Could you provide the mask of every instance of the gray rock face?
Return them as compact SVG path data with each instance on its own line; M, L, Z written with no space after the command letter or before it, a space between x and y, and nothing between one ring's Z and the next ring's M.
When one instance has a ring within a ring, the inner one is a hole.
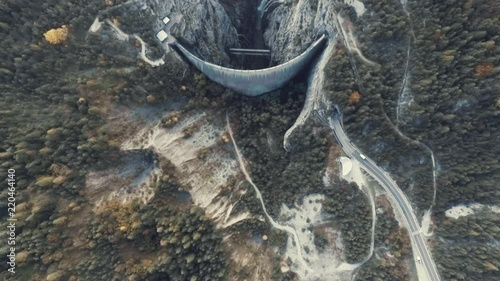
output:
M239 47L238 34L227 12L218 0L174 0L153 4L158 8L153 8L158 15L158 29L162 26L161 18L174 14L178 14L182 15L182 19L172 27L171 33L185 44L192 46L195 53L203 59L216 64L226 64L230 61L225 51L229 48Z
M223 66L229 66L230 59L226 51L230 48L249 47L254 45L271 49L273 56L273 61L279 64L289 61L303 52L321 35L328 33L330 39L335 33L336 20L334 11L335 7L342 4L333 4L328 0L198 0L132 0L110 8L100 13L100 20L112 19L112 16L119 15L123 24L119 27L130 35L140 35L148 45L157 41L154 34L165 26L162 20L167 15L171 20L167 27L169 33L198 57L208 62ZM259 28L263 29L263 37Z
M287 61L298 55L303 51L321 34L327 33L332 37L335 33L335 28L336 20L334 12L334 5L328 0L307 1L303 0L296 1L284 0L281 4L270 4L264 16L268 24L265 30L264 37L265 43L272 51L274 60L280 63Z
M241 47L239 38L243 35L249 37L253 36L253 29L257 29L257 7L260 1L256 0L247 1L241 0L232 1L228 0L173 0L160 3L154 3L152 8L158 16L157 29L162 28L161 17L174 14L181 15L182 19L172 27L171 32L173 36L179 39L181 43L201 59L219 65L227 66L229 58L226 52L228 48ZM308 1L304 0L294 1L289 0L279 1L264 1L269 2L264 14L265 21L264 42L267 47L272 50L273 60L280 64L290 60L304 52L320 35L327 33L331 36L335 34L335 27L336 21L334 11L334 6L329 0ZM246 39L252 42L252 37Z
M202 59L218 65L228 65L229 59L226 50L240 47L237 28L241 29L252 21L252 16L245 18L252 6L253 0L165 0L130 0L120 4L106 8L99 12L93 26L90 27L92 34L100 30L100 24L106 23L112 26L111 33L115 36L104 38L108 41L114 40L125 41L134 36L138 36L148 45L160 43L156 37L157 32L163 29L170 35L165 42L172 43L176 39ZM171 19L166 26L162 21L167 15ZM126 55L133 56L136 50L130 50ZM164 51L169 52L168 48L162 45ZM113 23L117 17L120 21L116 24ZM115 49L110 47L108 51ZM105 33L101 32L101 37Z
M253 36L253 29L257 29L257 7L260 1L256 0L247 1L241 0L232 1L228 0L174 0L163 3L155 4L158 15L158 28L162 27L161 18L167 15L178 14L182 15L182 19L171 28L171 33L199 57L204 60L219 65L227 66L229 58L226 52L228 48L240 47L239 36L245 35ZM264 40L267 47L272 50L274 62L283 63L299 55L304 51L321 35L325 33L331 35L335 34L335 23L334 6L329 0L307 1L303 0L295 1L288 0L271 2L264 14L267 24L264 31ZM246 38L251 42L253 38Z

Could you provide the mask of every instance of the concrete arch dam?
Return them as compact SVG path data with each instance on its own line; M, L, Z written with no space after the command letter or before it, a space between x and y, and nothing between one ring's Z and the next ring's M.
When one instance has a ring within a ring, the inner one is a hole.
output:
M326 36L322 35L319 39L314 42L311 46L300 55L285 63L273 67L256 70L240 70L223 67L201 60L190 52L177 41L174 44L182 53L195 67L206 75L211 80L240 93L251 96L257 96L281 87L299 73L322 48L323 44L326 40Z

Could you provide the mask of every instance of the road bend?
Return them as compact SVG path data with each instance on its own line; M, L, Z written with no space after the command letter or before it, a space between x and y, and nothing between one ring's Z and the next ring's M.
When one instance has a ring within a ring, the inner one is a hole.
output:
M403 215L405 223L409 233L414 251L420 256L420 261L416 262L417 266L420 264L424 267L427 277L427 279L420 281L439 281L441 280L431 254L426 244L425 239L420 230L420 226L413 210L411 204L394 180L384 170L377 166L375 162L367 157L364 160L360 155L360 151L349 139L344 130L340 120L341 114L335 114L329 121L329 125L340 145L348 156L360 163L360 166L374 178L387 192L397 204L398 208ZM414 259L418 260L418 258L414 256Z

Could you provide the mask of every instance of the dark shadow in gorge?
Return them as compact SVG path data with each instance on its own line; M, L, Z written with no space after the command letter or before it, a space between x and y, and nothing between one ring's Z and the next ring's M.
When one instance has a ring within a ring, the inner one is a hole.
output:
M232 22L234 27L237 29L241 48L250 49L266 49L263 38L263 30L260 26L258 16L257 8L260 3L260 0L253 0L247 1L239 0L235 1L229 0L221 0L220 3L224 7ZM260 69L268 67L270 65L269 58L265 56L251 56L231 55L232 63L233 64L240 66L244 69Z

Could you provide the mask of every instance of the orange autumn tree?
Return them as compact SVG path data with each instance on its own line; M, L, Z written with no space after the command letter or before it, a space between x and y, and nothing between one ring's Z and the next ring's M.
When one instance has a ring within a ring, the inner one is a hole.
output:
M62 27L58 28L52 29L43 34L45 38L48 43L54 45L63 43L67 38L68 36L69 30L68 26L64 25Z
M492 72L493 68L494 68L492 63L480 63L482 64L478 64L475 68L475 72L479 77L483 77L487 76Z
M358 104L360 102L361 96L359 92L357 91L353 91L350 95L348 101L348 105L350 106Z

